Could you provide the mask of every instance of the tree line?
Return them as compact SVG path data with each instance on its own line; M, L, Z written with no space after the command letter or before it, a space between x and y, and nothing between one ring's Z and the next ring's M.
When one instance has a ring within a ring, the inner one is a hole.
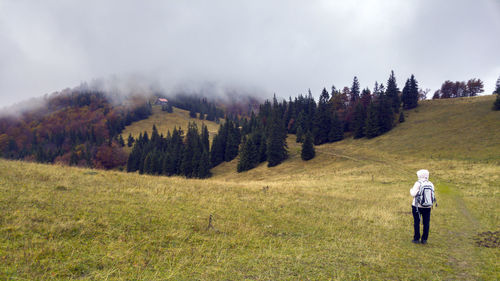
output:
M45 163L56 163L102 168L113 168L124 164L127 157L120 147L120 134L125 127L133 122L148 118L152 112L150 103L143 97L129 97L126 103L118 104L113 104L104 92L81 86L74 89L69 89L47 96L44 101L45 105L33 110L22 113L18 116L5 116L0 119L0 153L2 157L12 159L20 159Z

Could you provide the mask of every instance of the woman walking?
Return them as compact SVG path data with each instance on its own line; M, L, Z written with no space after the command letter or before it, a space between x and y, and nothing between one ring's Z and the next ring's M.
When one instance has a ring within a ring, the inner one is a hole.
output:
M414 220L414 236L412 242L426 244L428 238L429 232L430 220L431 208L435 200L434 193L434 185L429 180L429 171L424 169L417 171L418 179L410 190L410 193L413 198L412 207L412 212ZM423 232L421 237L420 233L420 218L422 218L423 226Z

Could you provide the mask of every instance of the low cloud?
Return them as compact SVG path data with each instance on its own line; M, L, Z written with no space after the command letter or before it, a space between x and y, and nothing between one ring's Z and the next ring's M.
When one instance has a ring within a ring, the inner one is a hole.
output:
M218 95L237 92L243 92L267 98L274 93L281 97L294 96L311 89L316 97L323 87L351 85L353 76L357 75L363 87L372 87L375 81L386 82L391 70L395 71L401 89L405 79L414 73L423 88L437 89L444 80L465 80L476 77L485 80L486 93L491 93L500 69L497 52L500 48L500 38L494 35L500 32L500 2L492 0L465 1L416 1L363 0L351 1L232 1L226 0L204 1L87 1L78 3L71 1L6 1L0 2L0 107L97 79L117 79L128 82L119 85L134 87L147 81L145 88L156 87L170 93L183 89L208 89Z

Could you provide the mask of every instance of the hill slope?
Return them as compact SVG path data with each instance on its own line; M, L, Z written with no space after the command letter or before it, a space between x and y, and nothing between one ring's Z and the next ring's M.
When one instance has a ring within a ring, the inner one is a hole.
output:
M126 127L122 134L123 138L126 139L130 133L135 138L137 138L141 132L147 131L150 136L151 134L153 125L155 125L160 133L166 135L167 131L173 132L174 127L180 127L185 131L187 128L189 122L195 122L200 129L203 123L207 126L210 136L213 136L217 131L220 126L216 123L211 121L203 120L196 118L189 118L189 111L173 107L173 113L168 113L161 110L161 106L157 105L153 105L153 114L147 119L132 123L132 124Z
M499 246L492 241L498 239L500 204L498 193L500 176L498 139L484 137L498 134L498 115L490 115L485 108L490 107L489 96L465 100L449 100L449 108L439 113L437 104L444 101L429 101L408 114L407 121L385 135L371 140L348 140L316 147L317 157L307 162L300 160L300 148L294 141L294 136L289 136L290 158L278 167L268 168L263 164L255 169L239 174L235 172L235 161L214 168L214 177L207 180L188 180L177 177L167 178L0 160L0 279L18 278L39 279L140 279L144 280L187 279L275 280L362 279L433 279L492 280L500 278ZM412 233L409 189L415 180L415 171L421 168L430 169L440 205L432 211L430 241L426 246L410 244ZM467 128L475 132L464 145L454 132L445 128ZM466 121L472 116L479 116L474 124L489 124L468 128ZM438 141L444 139L461 145L449 149ZM445 124L435 121L439 116L449 123ZM478 247L477 241L493 247ZM422 133L421 127L434 134Z

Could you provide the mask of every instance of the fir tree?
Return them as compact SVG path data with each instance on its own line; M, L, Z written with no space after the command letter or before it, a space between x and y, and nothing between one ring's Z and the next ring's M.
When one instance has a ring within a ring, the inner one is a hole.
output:
M387 83L387 87L386 94L392 104L393 112L398 113L401 101L399 95L399 89L397 86L396 79L392 70L391 73Z
M273 115L270 121L269 131L269 136L267 142L267 153L268 167L272 167L277 165L286 159L288 155L286 143L286 130L281 117L280 119L279 113L275 105L273 108Z
M303 110L301 110L297 118L296 140L296 142L303 142L303 137L305 132L306 122L305 111Z
M498 94L495 101L493 105L493 110L497 111L500 110L500 94Z
M365 135L369 138L373 138L379 135L380 134L379 123L378 110L376 106L373 102L371 102L368 108L367 114L366 125L366 130Z
M378 102L377 109L378 109L379 127L379 133L382 134L391 130L393 126L394 120L394 115L392 110L392 106L391 102L388 97L384 94L382 94L377 102Z
M305 138L304 143L303 141L301 155L302 160L306 161L311 159L314 158L315 154L315 150L314 148L312 134L309 132L307 132Z
M366 112L364 107L361 102L358 102L355 108L353 122L353 129L354 137L355 139L364 137L365 135L366 116Z
M209 150L209 134L207 126L203 124L202 127L201 140L203 148L203 150L208 152Z
M238 150L240 142L240 138L239 128L231 121L227 119L226 121L227 123L227 138L225 151L224 158L225 161L228 162L234 159L238 154Z
M135 140L134 139L132 135L130 133L127 140L127 145L128 147L132 147L132 144L133 146Z
M413 74L410 79L407 80L404 88L403 89L402 95L403 107L405 109L411 109L417 107L418 103L418 83L415 78Z
M500 95L500 77L499 77L496 82L495 91L492 93L495 94Z
M350 90L351 96L350 101L353 102L357 101L360 97L360 85L357 77L355 76L353 80L353 82L352 86Z
M250 136L248 139L244 137L244 142L242 143L239 155L239 159L237 167L237 172L241 172L252 169L253 168L259 163L258 154L258 148L255 143L253 138Z
M332 126L332 114L330 108L330 104L328 103L329 99L329 93L324 88L320 97L317 109L315 113L314 120L314 126L313 130L314 138L314 143L317 145L322 144L328 142L328 136Z
M126 146L125 145L124 139L123 139L122 135L119 135L118 140L118 144L122 147Z
M334 142L342 140L344 137L344 126L338 115L336 111L335 111L333 116L331 130L329 134L329 140L330 142Z
M399 123L401 123L405 122L404 112L402 111L401 110L399 117Z
M143 173L149 174L153 174L153 156L151 152L150 153L149 152L145 158L143 168Z
M210 163L209 154L208 150L204 150L201 157L199 166L198 177L201 178L206 178L210 177L210 167L211 167Z

